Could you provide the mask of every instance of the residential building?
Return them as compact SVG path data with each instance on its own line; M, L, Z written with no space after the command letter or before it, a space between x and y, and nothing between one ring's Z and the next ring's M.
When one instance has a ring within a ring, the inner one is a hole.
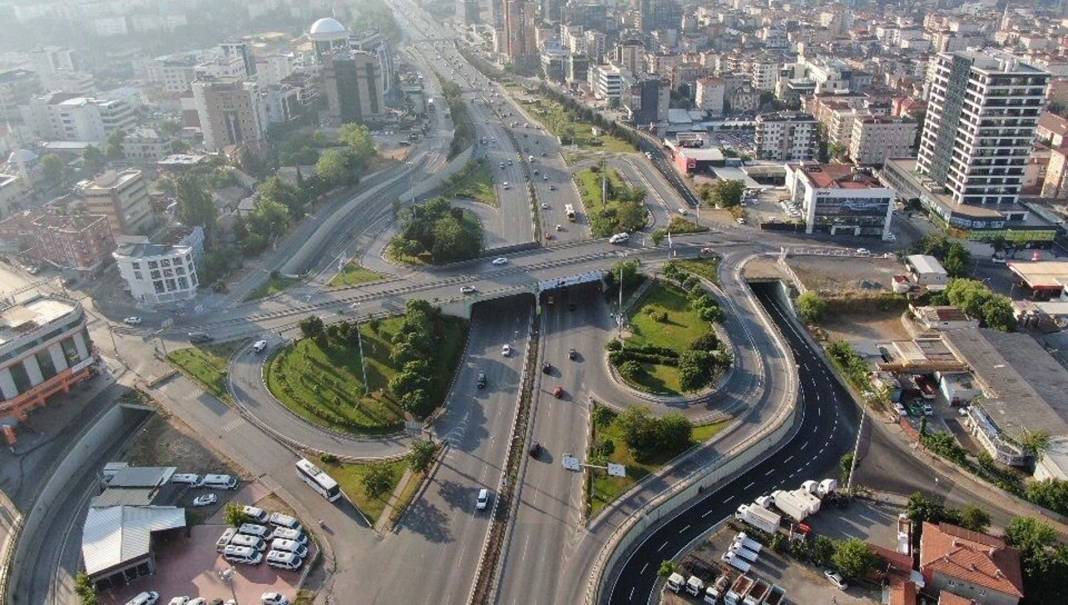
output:
M725 92L726 90L724 82L720 79L716 78L705 78L697 81L695 96L695 102L698 109L709 112L710 114L718 116L724 113Z
M147 182L140 170L128 169L120 172L109 171L82 185L80 189L89 213L107 216L112 232L116 236L122 234L126 235L145 234L154 225L154 218L148 193Z
M639 126L660 122L667 119L670 97L670 80L666 78L648 78L635 83L629 87L629 96L623 101L628 120Z
M194 251L192 247L187 245L168 245L145 243L121 245L113 254L120 273L132 297L139 302L153 305L173 303L191 300L195 298L199 282L197 276Z
M155 129L147 128L136 128L124 137L122 143L123 156L129 162L142 165L154 164L174 152L174 140L160 135Z
M237 76L246 79L254 78L257 73L257 64L250 43L242 41L221 43L219 47L223 60L227 62L237 62L240 66L240 72Z
M1068 198L1068 146L1050 149L1050 156L1042 186L1041 195L1048 198L1063 199Z
M639 7L641 27L642 32L648 33L659 30L677 30L681 29L682 11L680 3L676 0L639 0Z
M613 64L595 65L590 71L591 84L596 98L607 101L611 105L619 105L621 99L626 80L629 79L629 72L625 72L621 67Z
M754 142L759 159L782 161L815 159L818 148L818 124L814 117L806 112L786 112L757 115Z
M0 238L7 239L7 235L13 235L25 255L38 263L50 265L62 270L88 274L94 274L111 260L110 254L115 249L115 240L106 216L89 214L64 214L48 211L14 216L0 224ZM10 233L12 227L17 230L17 234Z
M777 57L769 53L764 53L752 59L749 63L749 67L751 78L751 84L757 90L763 92L770 92L775 90L781 62Z
M27 198L27 190L25 181L18 175L12 175L0 173L0 220L8 216L18 209Z
M598 63L605 59L607 41L606 36L603 32L587 30L583 33L585 52L590 59L591 64Z
M617 44L614 55L615 63L630 73L637 75L644 73L645 64L644 66L645 49L644 44L641 39L629 38L621 41Z
M364 51L348 50L335 52L324 58L323 81L327 99L327 117L335 124L354 122L368 123L381 119L386 111L380 76L378 72L379 62L375 55Z
M908 118L893 118L885 116L863 115L853 120L849 149L849 157L855 163L861 165L882 165L888 158L903 157L911 157L918 127L916 122Z
M189 90L191 84L196 77L195 68L197 61L195 57L190 55L175 55L173 56L161 57L149 62L146 66L146 74L148 81L161 88L164 92L174 95L180 94Z
M0 417L12 416L25 421L30 410L43 404L55 394L68 392L76 384L93 376L92 366L98 359L87 330L84 310L78 302L57 297L36 296L25 301L0 309Z
M540 56L540 62L541 70L545 78L551 81L559 83L563 82L565 78L566 63L569 53L564 49L558 46L545 46L542 50Z
M925 581L925 589L934 592L946 592L987 605L1016 605L1024 595L1023 582L1019 552L1005 543L1004 539L969 530L946 523L935 524L924 522L922 528L919 561L920 571Z
M791 197L801 205L806 225L805 233L821 233L833 235L872 236L884 239L889 238L894 196L894 192L870 174L859 171L850 164L802 164L787 164L786 185Z
M68 93L48 93L33 98L22 109L24 119L38 137L45 140L58 141L85 142L100 145L106 142L111 135L121 131L127 131L135 127L137 118L134 109L123 100L105 100L78 96Z
M255 147L261 145L265 138L267 125L266 104L257 84L253 81L211 79L197 79L192 85L194 100L205 146L208 151L219 152L230 146L246 146Z
M1039 115L1044 104L1050 75L1009 55L997 55L962 51L938 54L930 90L929 106L918 152L918 170L938 187L946 187L953 205L1013 206L1017 201L1025 165L1032 146Z
M759 106L760 92L753 88L751 84L746 83L732 88L726 85L725 102L725 110L729 113L748 113L755 112Z
M20 69L0 71L0 120L4 121L11 120L19 120L21 116L19 107L26 104L32 98L41 92L41 84L38 75L31 71Z

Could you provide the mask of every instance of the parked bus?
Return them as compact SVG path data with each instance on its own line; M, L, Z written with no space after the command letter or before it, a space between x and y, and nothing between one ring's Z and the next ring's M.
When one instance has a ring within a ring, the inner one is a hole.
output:
M328 475L312 463L305 459L301 458L296 463L296 468L298 476L313 489L329 501L336 501L341 495L340 489L338 483Z
M565 213L569 221L574 222L576 218L575 212L572 204L565 204Z

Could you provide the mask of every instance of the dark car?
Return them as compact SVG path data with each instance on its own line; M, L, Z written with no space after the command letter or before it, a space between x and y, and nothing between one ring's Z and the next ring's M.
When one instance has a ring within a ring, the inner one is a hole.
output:
M531 457L537 458L541 450L541 446L539 442L534 441L531 445L528 451Z
M547 362L543 364L542 369L543 373L548 374L550 374L552 370L552 364Z
M487 380L484 373L480 372L477 378L476 385L479 390L485 388Z
M576 350L572 348L573 349L569 349L568 356L569 360L573 360L577 359L577 354Z

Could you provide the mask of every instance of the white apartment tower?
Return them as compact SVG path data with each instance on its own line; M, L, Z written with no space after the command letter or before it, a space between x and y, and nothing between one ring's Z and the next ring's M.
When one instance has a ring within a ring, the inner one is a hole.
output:
M1016 203L1033 141L1038 119L1044 105L1050 74L1020 61L1011 55L959 51L939 54L933 61L930 85L929 106L918 152L917 171L932 180L934 185L946 187L955 203L972 205L1011 204Z

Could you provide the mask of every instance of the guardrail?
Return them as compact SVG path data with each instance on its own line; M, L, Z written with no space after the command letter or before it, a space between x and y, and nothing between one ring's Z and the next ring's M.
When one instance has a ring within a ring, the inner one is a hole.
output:
M797 371L788 347L779 332L771 322L765 310L756 304L759 320L772 336L788 365L786 392L791 399L763 429L719 457L714 464L703 467L682 480L666 492L653 499L614 530L607 539L592 567L586 593L585 604L590 605L600 602L603 586L620 559L647 530L669 516L708 487L749 466L759 458L765 458L783 445L783 438L797 423L798 412L803 411L798 403L799 393ZM736 271L736 279L740 279L742 262ZM687 459L701 451L696 449Z

